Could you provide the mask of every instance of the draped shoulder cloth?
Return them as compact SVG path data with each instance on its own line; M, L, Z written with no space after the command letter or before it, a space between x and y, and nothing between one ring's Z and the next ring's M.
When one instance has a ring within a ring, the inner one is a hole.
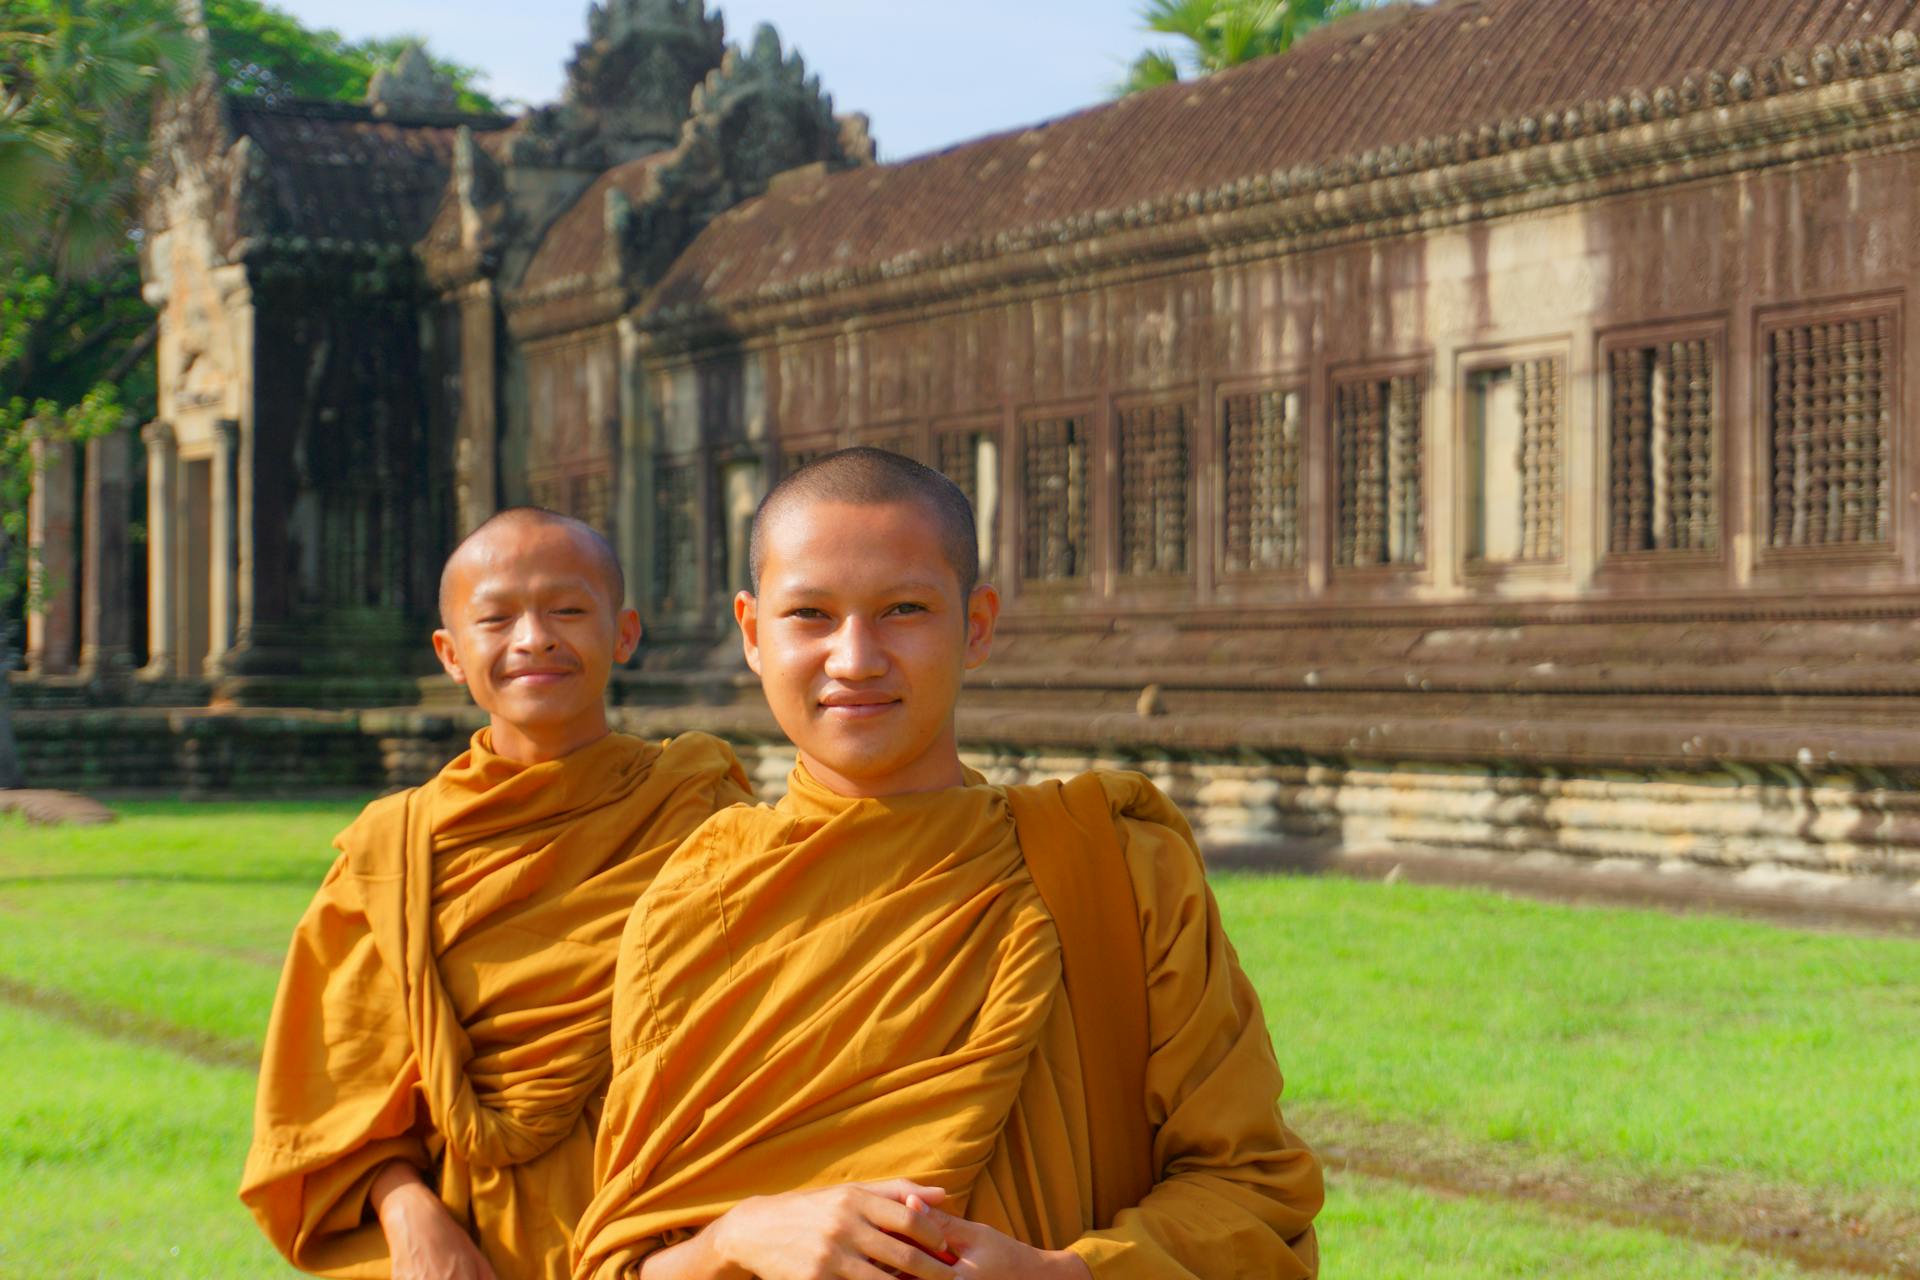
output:
M240 1193L273 1243L299 1268L326 1275L385 1278L391 1272L384 1239L367 1206L371 1182L387 1160L402 1159L419 1168L457 1220L471 1230L501 1278L565 1276L572 1229L589 1197L593 1132L610 1067L608 1028L614 958L627 913L673 847L712 812L751 797L731 750L714 738L690 733L662 746L616 733L560 760L524 767L494 754L482 729L467 752L419 789L376 801L335 841L341 853L295 932L267 1032L250 1150Z
M746 1197L851 1181L906 1177L947 1189L950 1209L1041 1248L1073 1248L1099 1277L1307 1277L1318 1267L1311 1224L1322 1200L1318 1163L1283 1123L1277 1104L1282 1082L1258 1001L1227 941L1188 828L1172 805L1140 774L1099 775L1134 889L1146 983L1148 1044L1144 1098L1155 1180L1138 1202L1106 1217L1096 1210L1085 1079L1106 1066L1111 1046L1079 1043L1062 986L1061 939L1027 869L1005 793L970 774L969 785L935 793L857 800L831 794L799 767L778 807L740 806L713 817L670 858L629 919L618 964L613 1015L614 1075L595 1149L596 1194L577 1230L575 1280L628 1280L648 1254L690 1236Z

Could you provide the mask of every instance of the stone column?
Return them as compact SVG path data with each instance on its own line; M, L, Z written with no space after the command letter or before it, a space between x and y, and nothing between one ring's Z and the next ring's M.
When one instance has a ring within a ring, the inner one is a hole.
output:
M84 516L80 667L83 674L93 677L121 675L131 667L129 592L131 587L129 554L130 442L126 430L119 430L87 443L83 512Z
M236 640L239 596L238 574L240 497L238 481L239 451L239 426L233 420L225 419L215 422L213 434L214 449L211 466L208 667L216 673Z
M482 280L466 286L459 292L460 358L460 388L456 454L459 508L456 513L456 539L469 533L497 509L499 488L498 465L499 433L497 409L497 306L491 281Z
M143 429L142 438L147 448L148 496L147 534L149 569L149 661L140 673L146 679L168 679L178 675L178 660L174 645L179 623L180 520L177 502L178 487L178 444L171 425L157 420Z
M27 615L26 670L39 676L73 673L77 645L76 574L72 446L66 442L37 439L31 446L32 487L28 515L29 594Z
M661 593L661 584L655 582L654 538L657 525L654 485L654 443L640 333L629 317L623 317L618 324L620 442L615 461L614 544L626 574L627 604L649 620Z

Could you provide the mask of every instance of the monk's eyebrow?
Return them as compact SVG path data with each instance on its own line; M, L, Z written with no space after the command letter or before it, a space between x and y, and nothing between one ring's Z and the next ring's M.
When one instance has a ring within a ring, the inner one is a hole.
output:
M913 580L893 584L875 594L893 597L909 596L922 597L937 596L941 588L937 583ZM780 587L780 593L784 598L803 601L837 597L843 593L827 586L808 584Z
M535 588L518 589L498 586L477 588L469 597L470 604L484 606L512 602L534 589L550 592L561 592L574 591L591 594L592 583L586 578L567 578L536 584Z

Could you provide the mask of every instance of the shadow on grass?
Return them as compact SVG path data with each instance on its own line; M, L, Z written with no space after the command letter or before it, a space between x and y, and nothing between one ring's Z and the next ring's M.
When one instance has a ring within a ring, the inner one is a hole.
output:
M55 872L0 876L0 889L65 884L150 884L228 886L302 886L317 889L323 874L304 871L297 874L219 875L196 873L102 872Z
M261 1058L258 1045L185 1028L126 1009L89 1004L64 993L52 992L0 976L0 1001L111 1039L161 1049L207 1066L257 1070Z

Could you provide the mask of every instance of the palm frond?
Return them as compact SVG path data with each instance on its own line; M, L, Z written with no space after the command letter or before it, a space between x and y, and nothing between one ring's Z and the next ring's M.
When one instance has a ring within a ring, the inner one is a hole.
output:
M1144 52L1130 65L1125 79L1116 88L1118 94L1123 96L1181 80L1179 63L1171 52L1163 49Z

